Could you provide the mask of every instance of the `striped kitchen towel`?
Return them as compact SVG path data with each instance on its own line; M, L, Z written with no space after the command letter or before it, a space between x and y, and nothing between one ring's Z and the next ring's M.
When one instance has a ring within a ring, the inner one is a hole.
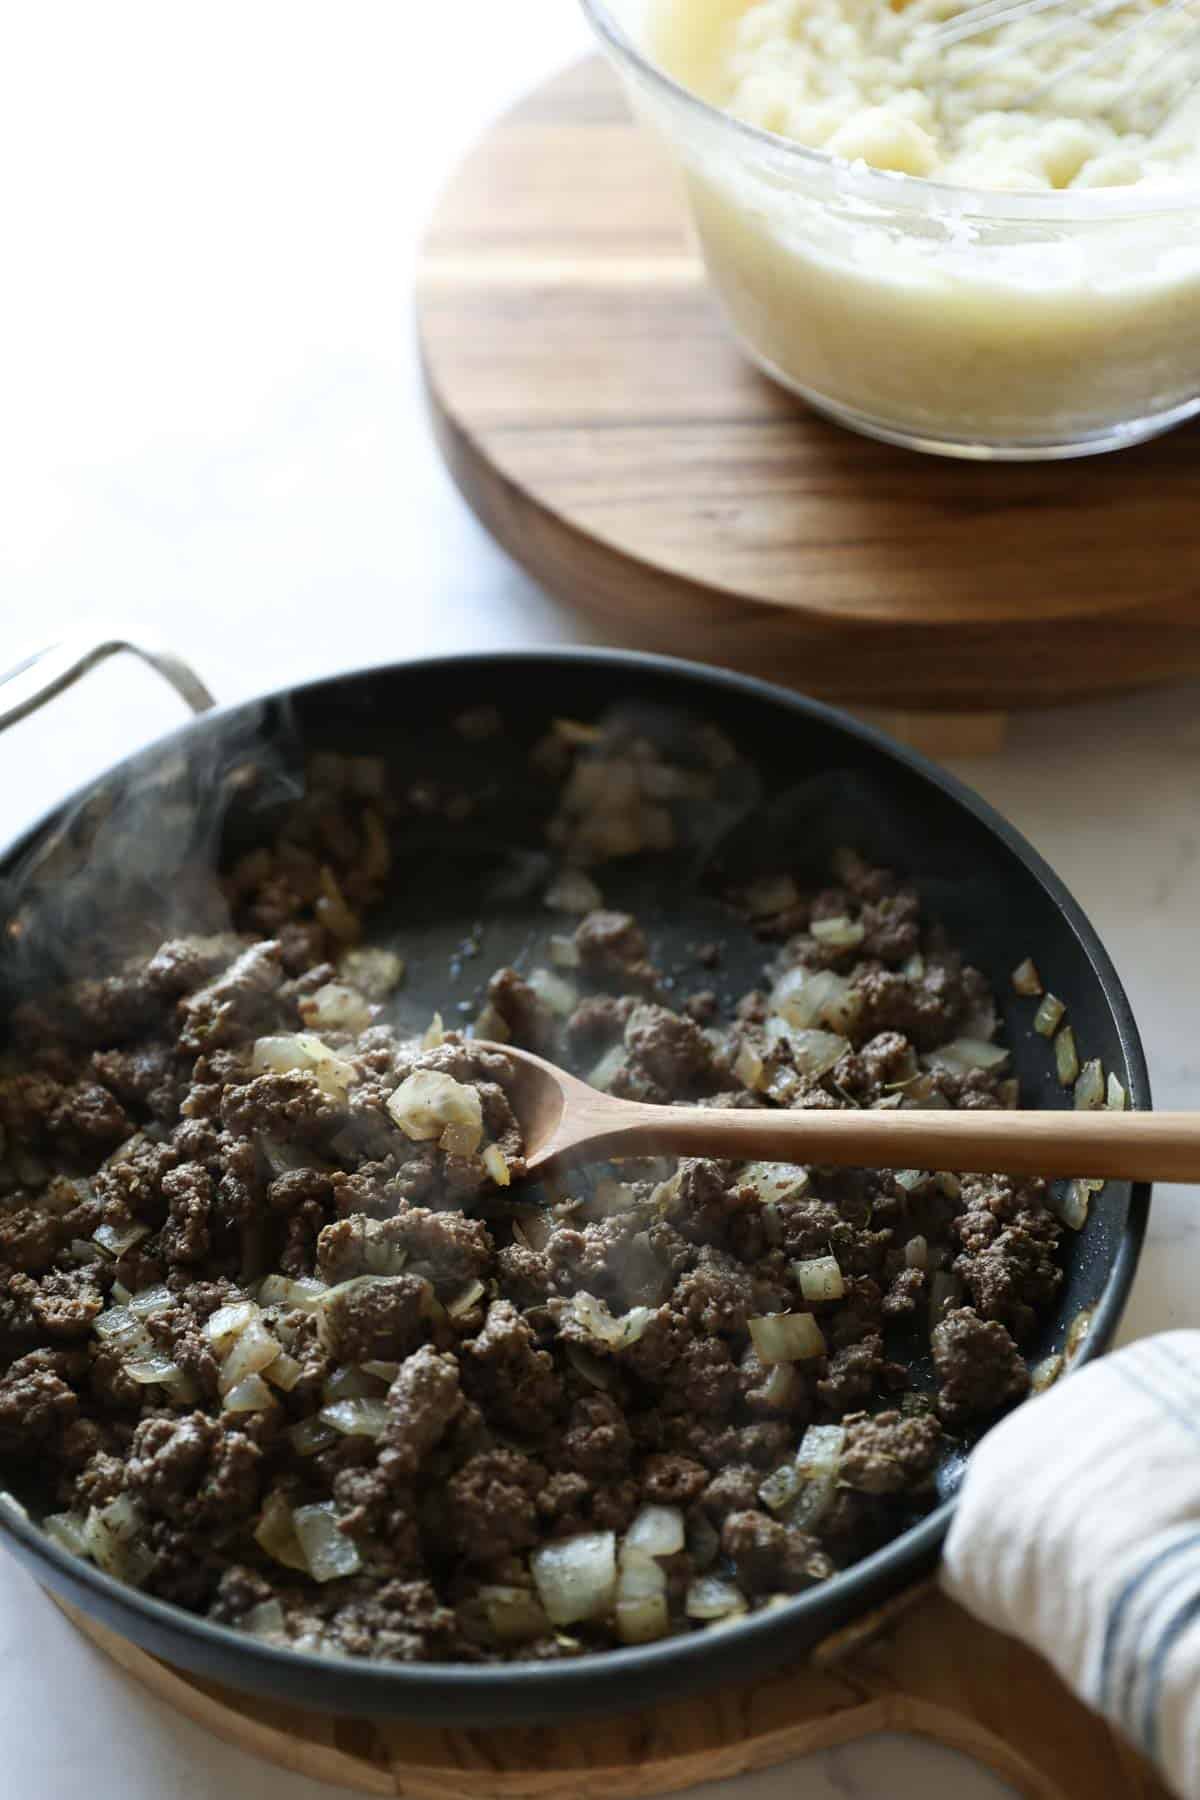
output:
M973 1614L1039 1650L1086 1702L1106 1715L1161 1768L1171 1785L1189 1800L1200 1800L1200 1332L1181 1331L1143 1340L1083 1370L1021 1407L985 1438L972 1455L945 1550L942 1583Z

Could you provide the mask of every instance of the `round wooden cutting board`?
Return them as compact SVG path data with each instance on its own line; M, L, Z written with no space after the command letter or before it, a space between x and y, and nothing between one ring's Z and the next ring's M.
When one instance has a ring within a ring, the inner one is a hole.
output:
M357 1793L422 1800L638 1800L777 1765L787 1760L890 1730L926 1737L978 1759L1030 1800L1170 1800L1147 1766L1063 1688L1047 1665L1017 1643L976 1623L933 1588L921 1588L829 1642L805 1665L634 1715L545 1728L468 1731L335 1718L243 1696L172 1669L59 1601L78 1628L159 1699L229 1742L276 1765Z
M425 244L419 284L419 331L438 438L461 488L485 524L533 576L614 642L721 662L837 699L881 707L992 712L1086 696L1200 672L1200 425L1185 428L1138 449L1078 462L1034 465L957 462L891 449L825 422L751 368L725 332L684 229L682 202L656 143L634 125L608 67L592 58L539 89L489 131L446 192Z

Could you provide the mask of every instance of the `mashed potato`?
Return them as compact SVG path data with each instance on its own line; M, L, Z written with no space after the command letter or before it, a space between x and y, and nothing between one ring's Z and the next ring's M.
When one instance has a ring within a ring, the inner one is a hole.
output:
M675 0L607 0L648 59L719 111L700 111L628 68L633 99L675 149L712 282L744 347L769 373L847 424L921 448L974 456L1057 457L1132 443L1200 409L1200 15L1181 0L1040 0L1041 11L953 42L978 0ZM775 133L770 138L729 128L720 112ZM830 155L802 156L778 145L781 137Z
M654 46L663 65L736 117L804 144L874 167L989 189L1053 189L1150 183L1166 187L1195 184L1200 174L1200 59L1195 12L1160 0L1064 0L955 40L984 1L916 0L889 6L881 0L659 0L653 11ZM994 0L992 16L1011 10Z

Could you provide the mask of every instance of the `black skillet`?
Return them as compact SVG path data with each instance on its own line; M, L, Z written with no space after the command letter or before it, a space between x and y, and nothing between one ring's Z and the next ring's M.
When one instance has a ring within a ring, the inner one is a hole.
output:
M0 1002L76 965L88 939L73 911L82 868L98 873L108 907L173 906L171 871L200 832L222 853L254 841L268 814L296 793L306 753L319 748L383 755L402 776L467 787L480 800L470 827L448 832L435 817L406 826L390 900L372 934L404 951L410 974L396 1013L400 1024L425 1023L436 1007L451 1025L472 1013L480 981L501 962L532 957L550 924L541 906L544 802L521 753L556 715L590 721L625 709L668 740L684 720L711 722L731 737L751 766L728 774L717 805L690 822L685 852L603 872L606 901L632 907L647 924L658 964L687 986L701 985L691 952L714 935L731 943L717 985L733 996L758 980L764 950L723 914L708 881L716 866L813 862L844 842L912 877L957 944L992 978L1026 1105L1067 1106L1045 1040L1030 1031L1031 1004L1014 996L1008 973L1028 954L1069 1007L1079 1045L1122 1079L1136 1109L1151 1105L1145 1058L1122 985L1092 927L1055 875L1013 828L952 777L837 711L746 677L650 656L588 650L459 656L366 670L205 714L65 802L0 856ZM649 1705L792 1659L930 1570L948 1525L961 1459L940 1470L941 1505L916 1526L826 1585L733 1627L560 1663L495 1667L373 1665L277 1650L122 1586L52 1544L12 1500L0 1500L0 1522L10 1547L40 1581L149 1651L214 1681L322 1710L475 1726L532 1722ZM1131 1284L1148 1217L1149 1188L1113 1181L1095 1200L1084 1232L1071 1240L1060 1305L1032 1354L1048 1355L1088 1326L1077 1361L1096 1355L1110 1342ZM137 647L115 640L52 651L0 684L0 725L37 705L111 650ZM448 718L484 704L501 708L517 745L468 742L445 726ZM202 686L171 658L149 657L197 711L209 703ZM42 884L43 931L29 925L30 874ZM85 829L91 845L83 862L74 846Z

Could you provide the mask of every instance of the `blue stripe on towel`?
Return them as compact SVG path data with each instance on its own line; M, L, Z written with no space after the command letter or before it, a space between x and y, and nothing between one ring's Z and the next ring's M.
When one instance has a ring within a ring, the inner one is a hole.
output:
M1195 1590L1173 1613L1163 1628L1149 1658L1142 1699L1137 1740L1150 1757L1159 1757L1160 1722L1159 1715L1163 1674L1168 1659L1180 1636L1200 1614L1200 1564L1190 1573Z
M1103 1642L1099 1683L1098 1702L1102 1709L1121 1718L1127 1718L1132 1689L1139 1671L1139 1664L1132 1656L1124 1661L1124 1679L1119 1705L1112 1692L1117 1659L1117 1651L1123 1629L1133 1604L1149 1580L1157 1571L1183 1553L1200 1548L1200 1529L1156 1553L1131 1576L1117 1594L1110 1608Z
M1121 1639L1134 1605L1154 1575L1167 1564L1200 1546L1200 1530L1162 1549L1128 1579L1110 1608L1102 1651L1098 1699L1101 1706L1124 1723L1131 1736L1143 1742L1156 1731L1158 1692L1162 1668L1177 1633L1185 1628L1190 1617L1179 1619L1185 1608L1179 1608L1164 1629L1150 1669L1136 1651L1169 1594L1160 1595L1143 1618L1131 1649L1120 1658L1123 1676L1119 1697L1113 1691ZM1112 1372L1154 1404L1158 1412L1193 1438L1200 1438L1197 1420L1162 1391L1146 1363L1148 1351L1176 1381L1183 1372L1162 1346L1149 1341L1134 1348L1141 1366L1133 1368L1131 1352L1108 1366ZM1141 1674L1148 1675L1139 1719L1133 1717L1134 1692ZM1200 1596L1194 1606L1200 1612ZM1177 1591L1173 1581L1170 1593Z
M1168 1417L1192 1438L1200 1439L1200 1428L1195 1417L1179 1407L1170 1399L1149 1379L1146 1370L1135 1371L1128 1360L1115 1360L1108 1365L1111 1372L1152 1400L1163 1415Z

